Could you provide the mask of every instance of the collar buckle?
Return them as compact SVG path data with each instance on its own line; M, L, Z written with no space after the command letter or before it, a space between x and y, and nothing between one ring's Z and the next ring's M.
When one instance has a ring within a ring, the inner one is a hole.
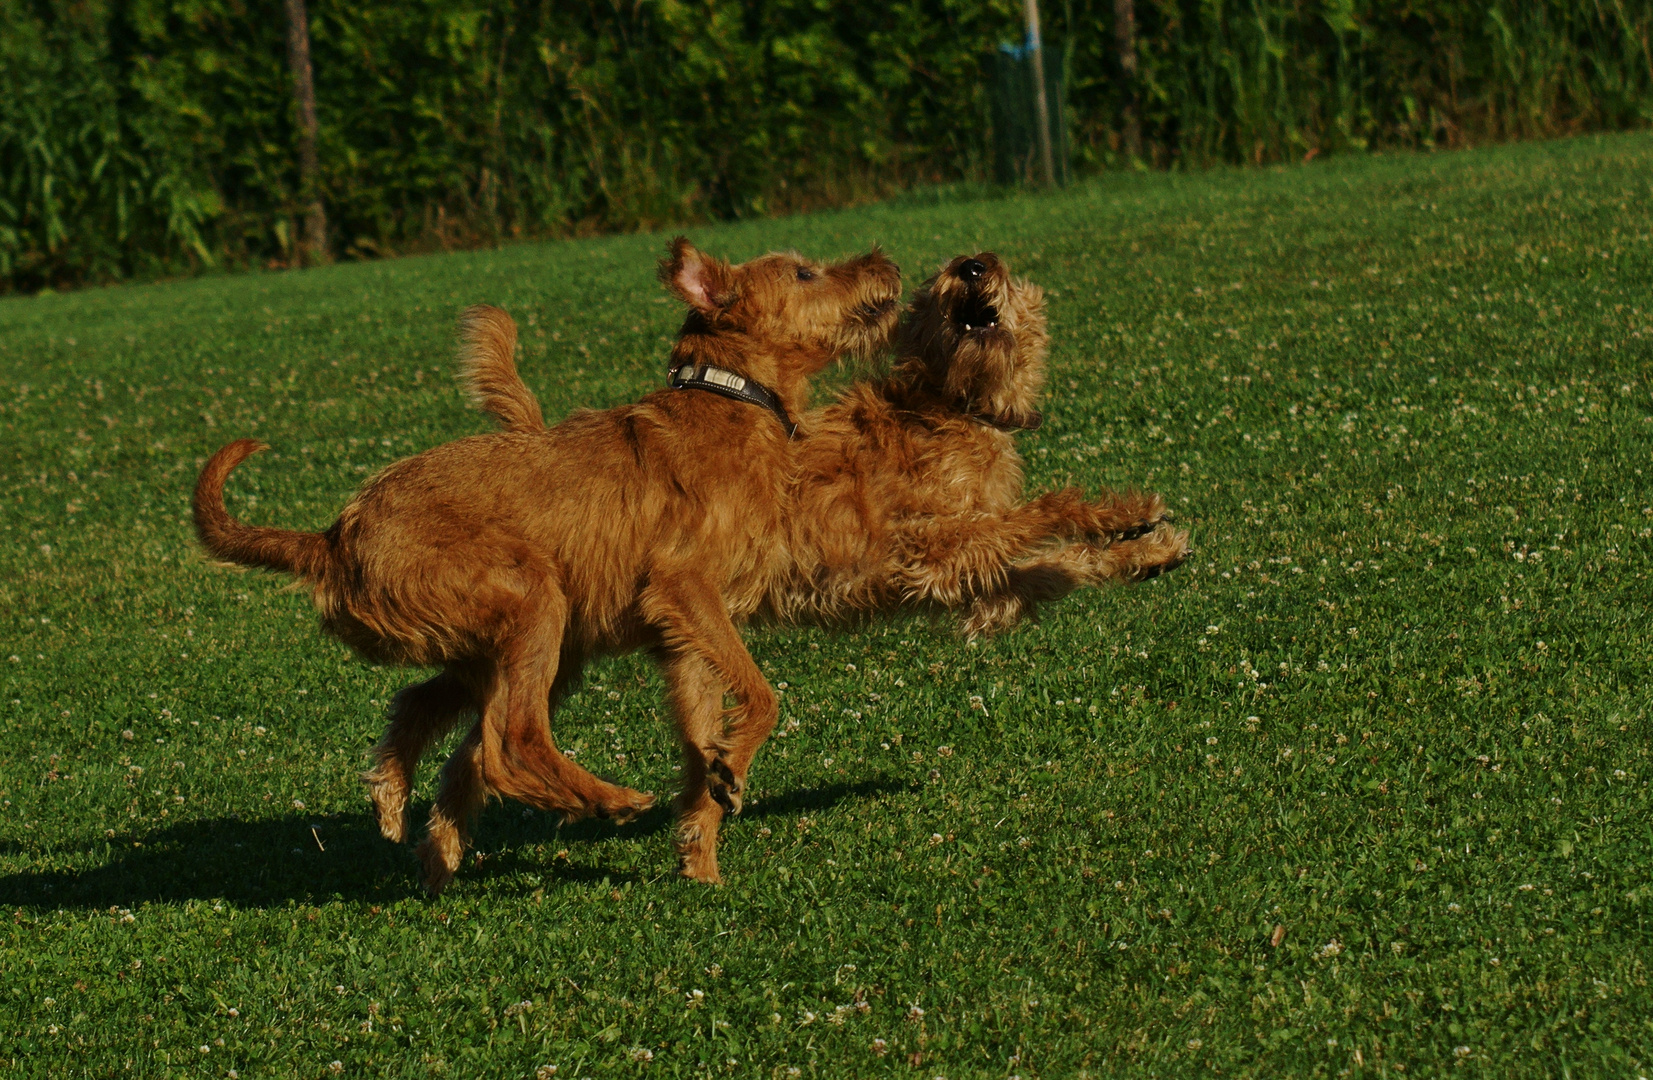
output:
M777 394L763 385L736 373L710 365L687 363L670 372L668 384L673 389L686 389L703 390L768 409L777 417L790 438L795 437L797 424L791 420Z

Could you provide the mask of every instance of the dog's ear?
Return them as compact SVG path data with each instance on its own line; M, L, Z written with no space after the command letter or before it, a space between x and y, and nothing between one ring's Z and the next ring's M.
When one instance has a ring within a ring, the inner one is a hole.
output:
M685 302L704 314L711 314L729 306L735 299L733 276L727 263L699 251L682 235L669 242L667 256L659 263L659 275L663 283Z

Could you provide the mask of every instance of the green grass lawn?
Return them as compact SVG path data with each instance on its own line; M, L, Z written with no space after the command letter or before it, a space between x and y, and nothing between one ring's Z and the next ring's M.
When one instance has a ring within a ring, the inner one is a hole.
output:
M1054 342L1046 427L1022 438L1032 491L1067 482L1160 490L1193 530L1198 556L1174 575L1138 588L1078 594L1011 636L966 646L945 624L888 623L854 634L756 628L750 646L781 692L784 728L756 761L750 809L725 830L722 889L676 879L664 810L619 830L495 804L477 824L478 856L438 902L421 897L413 853L379 839L358 776L392 693L419 673L366 666L318 631L307 601L275 576L209 567L194 547L186 500L203 457L231 437L257 435L276 449L236 472L229 505L248 520L320 529L370 470L485 425L451 383L455 316L466 303L498 302L523 325L523 369L552 415L629 400L659 385L678 313L652 278L661 237L618 238L0 301L0 1071L9 1076L536 1076L946 1077L1279 1076L1635 1076L1652 1069L1649 558L1653 542L1653 137L1638 134L1435 156L1350 158L1286 170L1110 177L1045 197L928 196L841 213L696 230L702 245L737 258L782 246L833 256L881 242L916 281L948 255L989 246L1050 291ZM634 656L601 665L559 717L559 738L592 768L662 794L672 788L675 754L657 675Z

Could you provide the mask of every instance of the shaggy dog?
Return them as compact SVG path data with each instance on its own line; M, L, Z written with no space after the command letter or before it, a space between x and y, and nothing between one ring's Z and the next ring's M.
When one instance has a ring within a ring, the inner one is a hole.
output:
M227 444L203 468L193 506L203 546L220 559L294 573L311 588L324 628L373 662L442 665L443 673L397 697L393 736L371 781L387 833L400 829L410 776L397 770L451 724L455 712L476 706L481 718L450 762L421 852L427 889L443 889L461 862L469 819L490 794L511 797L572 819L592 814L625 821L653 804L652 796L601 781L559 752L550 733L550 707L575 681L588 658L648 646L662 659L675 696L714 685L735 702L720 730L680 729L687 759L716 758L722 773L739 779L777 719L775 696L744 647L732 621L758 608L784 549L764 541L784 528L786 490L797 446L786 419L802 411L808 378L838 357L881 347L894 328L900 271L877 251L830 267L778 253L732 267L677 239L661 265L661 277L691 308L670 357L674 378L718 393L662 391L606 412L581 412L549 430L539 425L538 405L516 397L512 431L461 439L392 464L366 483L326 532L307 533L243 525L225 511L222 488L231 469L262 447L251 439ZM471 313L466 332L471 348L509 357L515 326L485 311ZM514 371L476 369L475 392L497 402L489 377L517 382ZM750 403L754 393L781 419Z
M1179 565L1186 553L1186 534L1170 527L1158 495L1108 493L1091 503L1078 488L1064 488L1023 502L1023 471L1012 433L1040 426L1036 403L1044 383L1048 340L1043 290L1012 275L992 252L955 258L921 287L902 321L894 370L887 378L855 384L833 404L806 416L799 472L790 489L791 561L770 591L770 604L781 619L837 622L914 605L964 609L967 635L1005 629L1030 613L1037 602L1058 598L1079 585L1142 580Z
M780 538L761 613L783 620L838 624L906 609L964 609L967 633L1003 630L1029 615L1038 602L1054 599L1081 585L1146 579L1180 564L1186 552L1187 535L1164 524L1165 510L1157 495L1113 495L1093 504L1071 487L1022 503L1022 471L1011 433L1040 423L1034 406L1043 384L1048 343L1042 291L1027 282L1013 281L1001 260L988 253L955 259L922 287L903 322L898 364L888 378L855 384L833 404L805 415ZM687 752L676 842L684 875L701 880L718 881L714 841L724 812L739 812L744 778L717 755ZM539 427L539 405L517 376L511 352L468 343L464 359L480 405L513 430L531 432ZM714 745L722 726L722 686L712 670L681 664L670 689L680 728ZM414 714L415 687L398 698L380 754L414 745L398 731ZM465 701L436 705L455 720ZM396 765L397 775L412 776L415 756Z

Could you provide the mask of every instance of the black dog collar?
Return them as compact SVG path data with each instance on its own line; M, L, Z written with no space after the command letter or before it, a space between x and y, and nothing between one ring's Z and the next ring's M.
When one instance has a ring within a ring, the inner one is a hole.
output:
M797 425L791 420L777 395L761 384L729 371L709 365L700 366L690 363L677 368L669 377L669 386L674 389L691 389L704 390L737 400L767 408L778 418L790 438L795 435Z

